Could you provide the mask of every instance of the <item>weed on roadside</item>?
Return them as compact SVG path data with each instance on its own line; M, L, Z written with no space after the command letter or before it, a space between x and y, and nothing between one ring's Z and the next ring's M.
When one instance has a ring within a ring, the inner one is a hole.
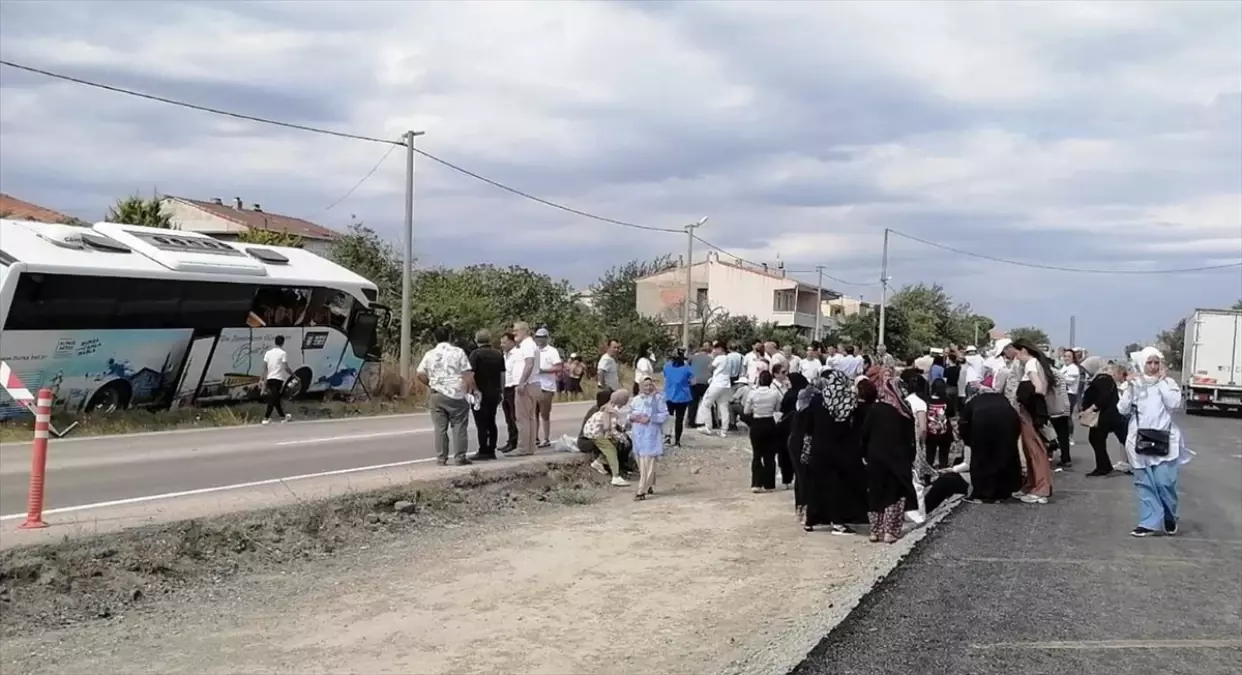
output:
M141 608L143 603L196 586L221 583L250 574L295 573L298 565L330 557L340 551L380 544L420 529L470 521L509 510L586 505L598 501L606 487L583 463L545 463L515 467L506 471L472 472L466 476L439 481L413 483L246 514L194 520L0 552L0 637L16 636L37 630L112 617Z

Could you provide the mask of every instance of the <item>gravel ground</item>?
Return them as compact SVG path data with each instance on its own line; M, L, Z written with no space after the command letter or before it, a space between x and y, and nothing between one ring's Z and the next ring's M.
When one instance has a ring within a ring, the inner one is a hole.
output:
M264 525L261 536L238 537L248 526L235 524L221 540L164 528L174 547L151 572L128 547L103 557L103 584L95 576L102 542L78 546L71 579L60 578L55 556L0 560L8 576L0 670L18 673L567 673L777 673L791 669L928 530L919 529L894 546L868 544L864 538L802 532L793 515L791 492L752 495L748 490L749 451L739 439L725 441L694 436L692 444L664 462L654 498L635 503L630 492L563 468L543 476L472 488L464 486L420 497L414 518L393 512L392 495L340 507L287 518L275 542ZM123 566L105 562L126 557ZM108 598L107 612L95 609Z

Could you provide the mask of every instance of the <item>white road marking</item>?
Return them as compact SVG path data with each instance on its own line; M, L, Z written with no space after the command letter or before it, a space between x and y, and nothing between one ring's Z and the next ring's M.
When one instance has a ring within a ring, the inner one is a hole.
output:
M274 485L286 482L342 475L411 465L435 461L436 457L420 459L306 474L190 490L122 499L96 503L50 509L43 512L44 516L144 503L162 500L201 495L227 491ZM14 520L27 517L25 513L0 515L0 522Z
M302 445L320 443L383 437L405 435L431 432L434 429L426 428L421 428L417 429L409 429L386 432L379 432L363 434L346 435L318 438L302 439L278 442L274 445L281 446Z

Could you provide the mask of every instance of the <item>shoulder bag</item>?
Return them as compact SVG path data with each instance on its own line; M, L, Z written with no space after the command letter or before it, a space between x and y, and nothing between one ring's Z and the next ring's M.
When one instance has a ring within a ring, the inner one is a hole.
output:
M1084 427L1089 428L1093 428L1097 427L1099 423L1100 412L1093 404L1079 413L1079 424Z
M1145 428L1139 427L1136 432L1135 447L1136 454L1145 456L1162 457L1166 456L1170 453L1171 435L1169 430ZM1132 402L1131 414L1137 427L1139 424L1137 405ZM1138 391L1132 391L1130 395L1135 396Z

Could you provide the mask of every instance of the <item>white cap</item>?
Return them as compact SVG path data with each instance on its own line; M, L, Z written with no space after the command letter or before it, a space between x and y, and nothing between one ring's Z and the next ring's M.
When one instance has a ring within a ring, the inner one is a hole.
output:
M1008 347L1012 345L1012 340L1008 338L1003 338L995 342L994 349L996 354L1000 354L1002 352Z

